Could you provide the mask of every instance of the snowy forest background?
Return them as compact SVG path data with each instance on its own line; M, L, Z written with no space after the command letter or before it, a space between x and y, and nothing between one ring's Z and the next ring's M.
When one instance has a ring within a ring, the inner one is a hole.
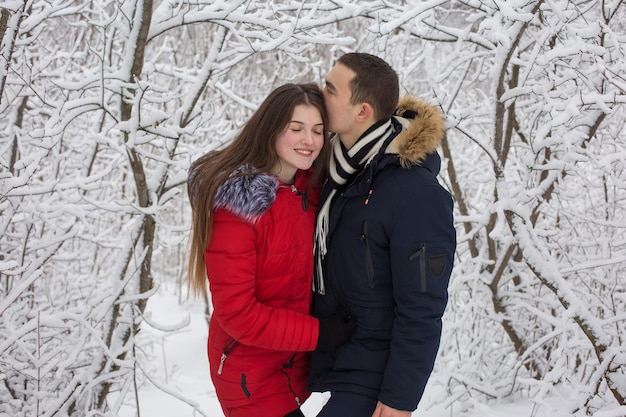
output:
M444 162L441 179L454 197L459 242L440 352L432 382L442 389L434 401L457 417L480 411L480 405L527 399L537 404L559 397L567 415L626 416L626 3L615 0L487 0L241 1L175 0L0 0L0 416L117 416L121 407L138 404L144 385L157 384L165 395L186 398L165 378L143 329L172 332L189 324L163 325L145 312L158 291L165 289L184 305L203 302L186 298L185 277L190 216L184 183L191 160L228 141L270 90L286 82L314 81L320 84L337 57L348 51L370 52L387 60L399 72L402 93L414 94L440 107L447 116L447 138L440 150Z

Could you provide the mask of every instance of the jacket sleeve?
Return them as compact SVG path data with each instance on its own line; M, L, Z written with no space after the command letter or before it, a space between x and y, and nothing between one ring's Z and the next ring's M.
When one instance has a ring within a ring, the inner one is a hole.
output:
M434 181L403 190L404 203L397 205L397 220L392 230L389 244L394 302L396 306L390 352L379 397L380 402L393 408L412 411L416 409L433 368L439 345L442 326L442 316L447 303L447 289L452 269L456 242L456 234L453 223L453 206L450 194Z
M276 308L263 304L256 299L255 292L257 256L256 251L256 233L252 225L225 210L217 210L214 214L211 242L205 253L205 260L209 285L213 306L213 314L225 331L242 344L273 350L288 351L310 351L315 349L319 333L319 321L311 316L283 308Z

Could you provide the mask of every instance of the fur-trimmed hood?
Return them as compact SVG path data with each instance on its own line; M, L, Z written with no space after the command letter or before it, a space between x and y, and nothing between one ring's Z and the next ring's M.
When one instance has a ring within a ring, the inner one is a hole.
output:
M214 209L226 209L236 215L251 223L255 223L262 214L272 205L275 200L280 183L276 177L262 172L257 172L252 168L248 166L243 166L232 173L229 179L222 184L218 189L214 198Z
M402 132L393 140L387 148L386 152L398 154L402 166L407 167L411 165L421 164L426 158L428 154L434 153L445 136L445 122L442 113L438 108L415 97L411 96L404 96L399 101L398 107L395 113L395 118L403 124L404 128Z

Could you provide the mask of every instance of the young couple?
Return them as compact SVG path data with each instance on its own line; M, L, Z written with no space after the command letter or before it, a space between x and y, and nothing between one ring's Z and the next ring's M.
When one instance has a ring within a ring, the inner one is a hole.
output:
M193 212L190 263L190 284L199 294L205 290L207 276L214 309L209 326L208 351L212 382L226 417L264 417L303 416L300 406L313 391L331 391L331 396L318 417L385 417L410 416L421 398L436 357L456 243L451 196L436 181L441 161L435 150L445 135L443 117L436 108L411 96L399 99L398 76L384 60L365 53L350 53L341 57L327 76L323 90L312 84L288 84L273 90L227 148L206 154L192 164L187 187Z

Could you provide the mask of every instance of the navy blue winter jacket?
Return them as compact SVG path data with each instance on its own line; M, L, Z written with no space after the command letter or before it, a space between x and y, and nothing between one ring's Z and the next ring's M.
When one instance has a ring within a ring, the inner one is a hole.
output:
M442 317L447 301L447 289L452 269L456 244L452 197L437 181L441 161L435 150L445 135L443 118L436 108L413 97L406 97L401 100L397 115L416 116L411 120L393 118L397 131L394 138L363 170L334 203L330 210L328 251L323 263L326 293L314 295L314 315L319 318L328 317L340 309L346 309L357 321L357 330L348 342L331 351L316 350L312 357L309 386L312 391L348 391L376 398L386 405L401 410L416 410L431 372L439 346L442 324Z

